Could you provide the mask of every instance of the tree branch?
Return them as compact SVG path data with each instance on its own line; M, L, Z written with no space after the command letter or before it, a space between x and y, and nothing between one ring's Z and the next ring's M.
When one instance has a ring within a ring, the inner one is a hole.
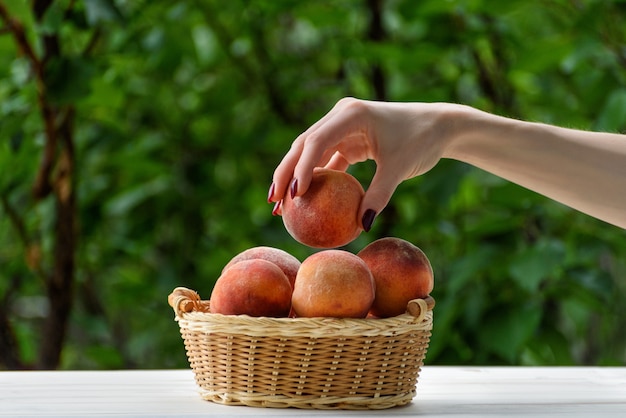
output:
M370 12L370 23L367 36L367 39L372 42L383 42L387 36L382 22L383 6L383 0L367 0L368 8ZM386 78L382 66L380 62L375 62L371 68L371 81L374 92L375 100L384 101L388 100Z
M43 324L41 344L39 348L38 367L46 369L56 368L60 361L60 356L65 339L68 320L72 307L75 270L76 230L76 209L74 137L74 106L55 107L49 102L46 89L45 66L49 59L60 56L61 52L57 34L45 35L43 39L44 51L44 59L38 58L28 41L23 25L11 17L4 3L0 0L0 17L5 23L14 37L19 49L27 58L31 65L38 94L38 104L43 122L46 139L42 157L33 188L34 197L39 201L53 192L55 205L53 254L52 253L53 266L50 272L42 272L50 305L50 311ZM35 0L32 4L32 12L37 21L41 20L54 0ZM16 217L14 222L23 235L28 257L30 248L25 228L21 227ZM11 208L6 199L3 203L10 214ZM93 46L88 44L86 54Z
M0 364L4 364L7 369L17 370L26 368L23 362L20 360L18 343L9 318L9 308L13 292L19 287L21 280L19 276L12 276L10 284L4 295L0 304Z
M505 49L501 41L501 36L496 32L494 19L489 16L481 16L488 30L488 40L493 56L493 62L490 62L480 54L477 48L473 47L471 52L478 71L478 82L486 96L502 111L507 113L508 115L518 117L518 110L516 105L514 89L506 77L508 63L504 53Z
M32 241L28 234L27 229L23 220L16 209L11 205L7 195L3 194L0 196L0 200L3 209L17 233L18 237L24 248L25 252L26 263L31 270L36 273L39 278L44 282L46 278L41 263L41 251L40 246L32 242Z
M94 49L96 46L101 36L102 32L101 28L97 27L92 33L88 42L83 50L81 54L84 57L88 56Z
M33 187L33 194L36 199L41 199L47 196L51 192L51 188L49 179L55 158L56 142L55 113L46 99L46 93L44 75L44 61L39 59L28 41L24 27L20 22L10 16L8 10L2 1L0 1L0 16L8 29L12 34L21 53L26 56L30 63L35 77L38 95L38 103L44 126L46 138L42 159ZM42 9L45 5L39 5L41 16L43 15Z
M7 196L3 193L0 197L0 201L2 205L3 211L7 214L8 218L13 225L15 229L20 240L24 246L28 246L29 239L27 234L25 225L23 221L17 212L12 206L9 201Z
M55 203L55 229L53 250L54 266L47 284L47 291L50 304L50 312L44 324L42 344L39 353L39 367L45 369L56 368L59 364L61 353L67 330L67 324L73 304L75 265L75 252L77 239L76 226L76 196L74 175L75 171L75 157L73 133L74 129L74 107L68 106L59 127L59 137L62 143L53 184Z
M6 28L13 36L21 53L27 57L35 70L40 69L41 64L34 51L27 39L23 24L10 16L8 10L2 1L0 1L0 17L5 22Z
M257 71L249 62L233 53L230 47L234 40L228 30L213 11L209 10L208 6L203 4L200 8L203 12L205 19L216 35L217 38L228 58L235 64L235 68L242 72L245 79L252 88L257 89L260 85L264 89L272 108L279 117L286 123L292 125L300 125L302 122L299 117L288 111L285 105L286 101L281 95L279 90L272 78L275 72L271 65L271 59L267 53L267 49L263 43L264 36L262 29L259 25L253 25L251 28L254 33L254 53L261 64L259 64L268 70Z

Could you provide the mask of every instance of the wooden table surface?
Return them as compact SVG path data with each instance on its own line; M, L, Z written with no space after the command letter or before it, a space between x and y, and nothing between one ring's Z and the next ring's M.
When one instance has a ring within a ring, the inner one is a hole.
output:
M457 367L425 366L421 372L417 387L417 395L409 405L380 411L325 411L290 409L274 409L219 405L200 399L191 370L80 371L0 371L0 417L199 417L247 417L264 416L281 417L356 416L485 417L609 417L626 417L626 367L611 368L589 367Z

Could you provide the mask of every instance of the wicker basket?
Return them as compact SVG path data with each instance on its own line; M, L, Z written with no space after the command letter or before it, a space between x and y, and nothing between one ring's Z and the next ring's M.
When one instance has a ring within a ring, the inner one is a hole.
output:
M202 301L196 292L185 288L176 288L168 299L175 312L190 364L203 399L222 404L280 408L289 407L313 409L385 409L409 403L416 394L416 384L431 336L434 301L431 297L409 301L406 313L395 317L382 319L274 318L213 314L209 310L209 301Z

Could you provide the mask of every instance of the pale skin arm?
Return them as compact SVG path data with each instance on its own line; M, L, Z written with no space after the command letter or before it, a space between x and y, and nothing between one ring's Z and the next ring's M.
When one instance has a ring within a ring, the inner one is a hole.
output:
M626 136L618 134L582 131L506 118L477 110L467 106L445 103L396 103L363 101L355 99L341 99L331 111L297 138L275 171L268 201L277 203L273 213L280 213L280 202L286 193L302 195L309 186L313 167L324 166L344 170L350 165L368 159L376 160L377 169L360 207L360 216L365 230L369 230L376 214L384 209L396 188L402 181L426 173L443 157L465 162L506 179L587 214L626 229Z

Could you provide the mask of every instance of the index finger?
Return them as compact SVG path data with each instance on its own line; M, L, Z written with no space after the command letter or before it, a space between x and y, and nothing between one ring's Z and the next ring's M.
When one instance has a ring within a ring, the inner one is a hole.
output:
M293 169L293 178L298 181L296 195L301 196L308 188L311 180L313 169L317 166L324 165L331 160L332 156L337 152L341 142L358 132L367 128L358 124L360 123L363 109L360 101L353 99L342 99L320 122L302 135L302 149Z
M308 187L313 169L317 164L324 164L324 154L317 157L308 150L305 154L304 150L310 148L310 143L307 143L307 139L332 117L337 111L341 102L340 100L330 111L296 138L289 150L278 165L273 174L273 193L268 197L268 201L277 202L283 198L290 184L294 178L294 171L304 154L305 166L309 168L304 170L299 179L300 185L300 190L304 193ZM332 153L327 153L326 160L329 160Z

